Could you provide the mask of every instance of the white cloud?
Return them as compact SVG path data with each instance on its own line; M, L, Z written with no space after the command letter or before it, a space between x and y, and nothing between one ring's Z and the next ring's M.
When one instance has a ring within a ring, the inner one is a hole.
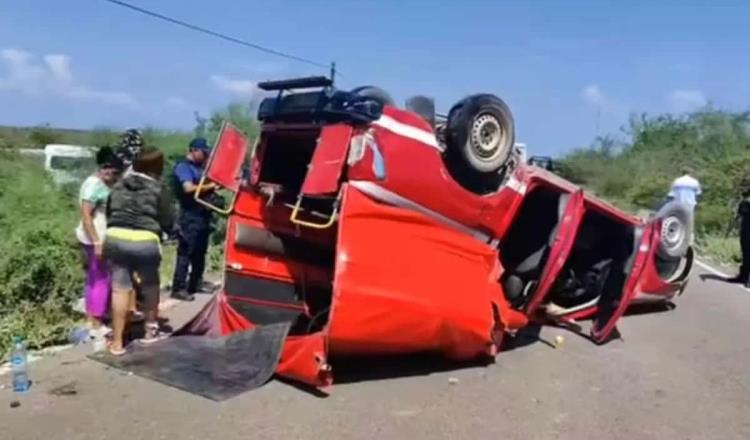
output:
M260 92L255 81L244 79L239 79L231 78L221 75L212 75L210 79L214 86L220 90L233 96L233 97L247 100L251 100L258 96Z
M56 78L66 83L72 83L73 77L70 68L70 59L68 56L59 54L50 54L43 57L52 75Z
M673 111L678 111L678 112L694 110L695 109L707 105L707 100L704 94L699 90L683 89L685 90L675 90L670 93L667 98L669 104Z
M585 104L594 108L603 115L608 115L614 118L622 118L627 116L630 111L630 107L628 103L613 98L602 90L600 86L596 84L589 84L581 90L580 97Z
M55 96L78 101L95 102L133 108L137 107L137 102L130 94L119 91L112 91L98 90L76 81L71 68L71 60L69 56L61 54L49 54L43 56L41 62L37 60L33 54L22 50L8 48L0 50L0 62L5 65L7 72L4 76L0 76L0 90L14 91L30 96Z
M587 104L598 107L606 104L608 100L598 85L594 84L590 84L583 89L581 93L581 97Z

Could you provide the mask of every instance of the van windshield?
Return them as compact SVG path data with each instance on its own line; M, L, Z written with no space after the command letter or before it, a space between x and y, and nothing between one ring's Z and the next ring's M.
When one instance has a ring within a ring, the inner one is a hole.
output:
M55 156L50 159L50 168L54 170L76 171L81 170L88 170L95 166L94 160L90 157Z

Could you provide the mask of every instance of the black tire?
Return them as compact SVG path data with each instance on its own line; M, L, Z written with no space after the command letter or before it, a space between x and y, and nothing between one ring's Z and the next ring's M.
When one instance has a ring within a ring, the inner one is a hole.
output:
M499 98L490 94L471 95L458 103L449 112L447 124L446 141L449 155L461 158L470 169L478 173L495 173L503 167L511 154L515 143L515 130L513 117L507 105Z
M691 213L686 206L678 202L668 202L662 206L654 217L662 220L662 227L659 245L657 250L658 256L666 260L678 260L685 256L690 246L692 231Z
M384 90L378 87L374 86L362 86L354 89L350 91L350 93L359 97L368 98L372 99L378 102L382 105L388 105L392 106L395 105L395 102L390 95Z

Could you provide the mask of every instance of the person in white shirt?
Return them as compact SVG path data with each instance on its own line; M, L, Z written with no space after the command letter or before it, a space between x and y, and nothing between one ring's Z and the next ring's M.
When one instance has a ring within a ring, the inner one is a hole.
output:
M698 199L702 193L702 189L699 181L692 176L692 170L686 167L682 168L682 175L673 181L668 196L671 200L674 200L684 204L694 211Z
M678 202L689 208L690 216L690 230L694 231L694 213L699 198L702 194L702 189L698 180L692 176L692 170L688 167L683 167L681 171L682 175L674 180L668 194L668 199L674 201ZM691 234L691 242L694 242L694 233Z

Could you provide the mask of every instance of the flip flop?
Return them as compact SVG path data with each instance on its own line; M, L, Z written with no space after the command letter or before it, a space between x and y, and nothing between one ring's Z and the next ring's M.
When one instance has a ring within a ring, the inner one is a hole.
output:
M138 343L145 345L149 345L166 339L169 338L170 334L163 332L160 331L154 335L150 337L146 337L138 339Z
M108 350L111 355L116 357L121 356L127 353L127 349L123 348L119 350L114 350L114 349L110 347Z
M138 340L139 344L149 345L160 341L168 338L170 335L160 330L158 324L145 324L145 333L144 337Z

